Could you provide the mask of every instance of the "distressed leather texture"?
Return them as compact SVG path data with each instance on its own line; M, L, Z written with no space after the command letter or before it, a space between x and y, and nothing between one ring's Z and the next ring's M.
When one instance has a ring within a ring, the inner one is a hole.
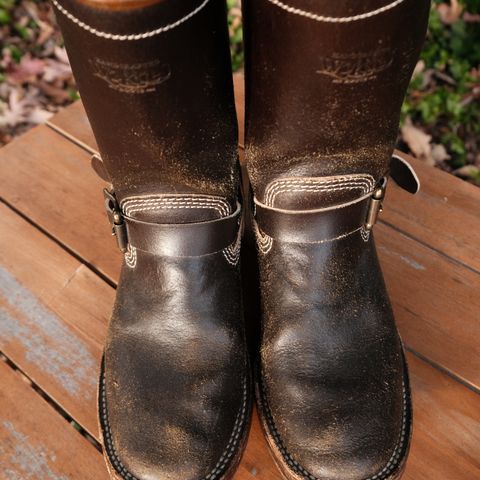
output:
M287 480L391 480L400 478L407 457L411 428L411 411L407 367L377 256L373 235L364 228L354 229L349 204L375 191L388 170L397 134L400 108L425 35L430 1L405 0L389 10L355 21L316 21L311 15L346 18L378 9L392 2L385 0L336 1L318 0L284 0L288 10L269 0L247 0L243 1L246 51L246 127L245 156L257 206L257 238L262 310L262 332L256 382L262 424L276 463ZM417 184L407 174L405 183L412 192ZM393 168L406 175L404 167L394 162ZM332 209L320 218L314 211ZM365 213L357 208L355 219ZM268 207L259 212L259 204Z
M95 171L113 184L128 245L118 284L116 299L107 335L99 393L99 416L106 460L112 479L132 480L215 480L231 478L244 448L250 422L252 392L244 325L239 264L240 205L236 122L224 2L213 0L177 27L141 40L118 40L102 37L98 32L120 35L140 34L174 23L196 9L201 2L168 0L143 8L124 10L99 9L75 0L61 0L61 7L97 32L87 31L56 7L56 13L87 114L102 156L94 160Z
M140 479L219 479L238 462L248 429L250 410L250 382L242 317L239 268L229 264L221 252L199 257L160 257L138 250L135 269L123 265L105 349L105 369L106 411L114 448L126 471ZM101 403L100 411L105 446L109 441ZM113 450L107 448L111 464L116 467Z
M223 0L210 0L202 10L177 27L146 39L118 41L99 37L79 27L56 8L54 10L64 38L69 58L88 118L93 130L105 166L120 201L126 197L136 195L185 192L222 196L234 203L238 190L239 172L237 158L237 130L225 9ZM97 31L121 35L146 33L179 21L197 8L202 2L198 0L163 0L158 4L143 8L115 11L95 8L75 0L59 0L62 6L71 14Z

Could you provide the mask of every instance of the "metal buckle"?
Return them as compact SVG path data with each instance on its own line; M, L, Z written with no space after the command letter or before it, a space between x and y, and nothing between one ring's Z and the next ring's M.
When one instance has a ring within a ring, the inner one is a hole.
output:
M108 219L112 228L112 235L116 237L116 241L119 249L124 253L126 252L128 245L127 231L122 212L118 203L114 192L107 189L103 189L105 207Z
M372 230L377 221L379 213L381 213L383 209L383 200L384 200L387 183L387 178L385 177L381 180L380 184L374 191L371 198L368 211L365 225L365 229L368 231Z

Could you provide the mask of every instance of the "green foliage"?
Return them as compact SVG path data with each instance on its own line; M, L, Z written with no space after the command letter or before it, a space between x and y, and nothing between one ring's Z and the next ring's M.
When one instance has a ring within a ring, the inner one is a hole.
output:
M15 0L0 0L0 25L6 25L11 22L11 15L10 13L15 3Z
M475 164L480 144L480 106L479 102L480 76L480 23L474 21L466 22L463 13L480 14L480 0L462 0L463 11L453 23L443 22L438 10L435 6L446 2L439 0L435 0L430 16L429 29L426 42L421 55L422 68L412 80L402 111L402 120L409 116L415 124L419 125L431 135L434 142L443 144L452 158L449 162L450 168L456 169L468 164Z
M243 43L243 34L241 16L241 12L238 0L227 0L228 14L228 23L230 39L230 46L232 62L232 67L233 71L237 71L242 67L244 62Z
M456 2L445 0L433 0L427 37L421 56L421 67L412 80L402 110L401 120L402 124L408 116L413 123L431 135L433 143L443 144L450 156L449 161L440 165L448 170L455 170L467 165L467 176L476 183L480 181L480 23L478 18L465 21L465 12L475 15L480 15L480 0L458 0L459 7L452 22L443 20L437 7L451 8L454 15ZM227 0L229 11L229 23L231 42L232 61L234 72L243 66L242 37L238 6L238 0Z

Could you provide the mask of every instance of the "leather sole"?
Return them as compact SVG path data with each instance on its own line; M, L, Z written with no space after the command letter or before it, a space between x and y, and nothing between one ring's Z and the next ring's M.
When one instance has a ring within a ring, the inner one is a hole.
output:
M312 475L303 469L288 453L282 444L278 434L274 435L271 429L275 429L266 398L260 369L257 365L256 372L255 386L257 406L263 431L268 444L270 453L277 467L285 480L323 480ZM404 423L405 433L403 437L403 442L399 442L400 447L400 451L399 455L384 474L379 473L363 480L400 480L406 468L406 463L411 442L411 438L413 429L411 399L407 363L404 355L404 388L405 402Z
M106 413L106 407L104 403L104 359L102 358L97 394L98 415L97 418L99 429L103 455L107 468L111 480L143 480L140 478L136 477L128 472L114 455L106 440L110 435ZM250 377L246 381L246 401L242 407L244 409L243 418L243 423L239 429L237 445L233 454L229 452L227 456L227 462L222 468L222 472L217 475L210 474L203 478L197 480L231 480L236 471L241 459L246 446L251 424L252 398ZM124 473L120 473L118 469L123 467Z

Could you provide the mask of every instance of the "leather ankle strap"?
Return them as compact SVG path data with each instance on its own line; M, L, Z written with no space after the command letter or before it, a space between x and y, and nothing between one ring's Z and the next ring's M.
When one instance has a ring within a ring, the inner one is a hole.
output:
M378 214L381 210L387 184L388 177L384 176L373 190L367 194L348 202L321 209L299 210L289 210L277 208L267 205L254 198L255 206L255 219L261 232L276 240L293 243L321 243L342 238L359 230L370 231L376 222ZM390 164L390 174L393 179L400 187L413 194L419 190L420 184L418 178L408 160L408 156L396 150L392 156Z
M119 206L114 193L104 188L105 206L109 220L112 226L112 232L116 237L120 251L125 252L128 245L142 251L161 256L188 257L195 257L214 253L225 249L236 240L240 226L241 214L241 205L237 201L237 208L233 214L219 219L194 223L157 223L142 221L123 214Z

